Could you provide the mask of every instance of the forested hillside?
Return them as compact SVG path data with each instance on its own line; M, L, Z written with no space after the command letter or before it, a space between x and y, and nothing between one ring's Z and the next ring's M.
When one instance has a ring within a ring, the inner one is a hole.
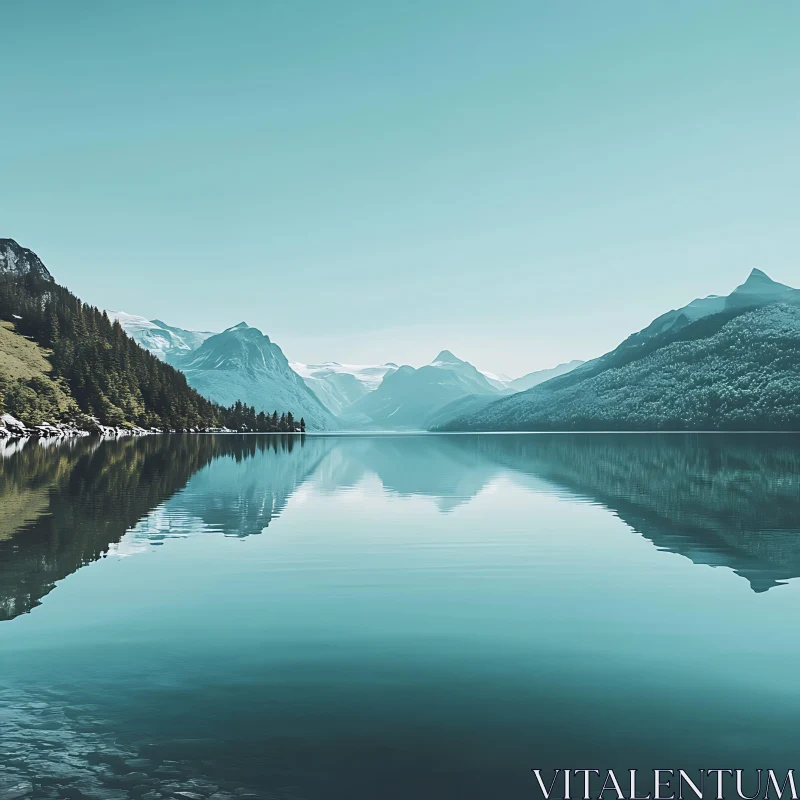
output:
M730 309L641 341L623 343L618 349L563 376L443 424L444 430L683 430L718 429L800 430L800 307L779 303L754 310Z
M12 324L5 327L4 336L20 334L46 350L37 354L53 365L45 380L41 375L14 374L4 369L0 387L0 411L7 411L30 425L42 421L42 404L36 402L46 391L64 393L65 397L53 396L45 405L63 417L76 411L69 403L70 397L84 414L94 416L103 424L117 426L129 424L150 428L185 430L220 426L264 430L294 430L295 424L290 414L278 415L257 414L253 408L239 403L227 409L211 402L189 387L183 374L159 360L128 337L118 322L111 322L105 312L83 303L68 290L56 284L45 269L26 268L26 263L42 265L36 256L10 240L0 240L5 257L0 266L0 319Z

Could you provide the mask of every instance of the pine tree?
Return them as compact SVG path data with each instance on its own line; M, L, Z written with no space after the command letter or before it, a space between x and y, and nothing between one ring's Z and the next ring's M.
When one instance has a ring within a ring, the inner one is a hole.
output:
M54 301L50 300L46 305L45 315L46 319L44 331L44 342L48 348L55 348L58 342L60 327Z

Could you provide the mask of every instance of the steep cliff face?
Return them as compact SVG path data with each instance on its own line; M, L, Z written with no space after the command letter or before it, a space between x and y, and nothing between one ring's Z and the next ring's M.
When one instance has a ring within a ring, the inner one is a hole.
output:
M14 239L0 239L0 274L9 274L19 276L31 274L48 281L53 281L52 276L37 255L29 249L21 247Z

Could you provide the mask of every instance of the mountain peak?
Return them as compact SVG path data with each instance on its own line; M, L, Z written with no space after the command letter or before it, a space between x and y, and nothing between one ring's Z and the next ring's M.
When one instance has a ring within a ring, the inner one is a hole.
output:
M247 343L256 344L259 346L272 346L270 338L259 329L249 325L245 322L241 322L236 325L229 327L216 336L221 336L223 341L237 341L241 343ZM216 339L213 335L210 339ZM227 334L232 334L232 336L227 336Z
M757 268L753 268L745 283L746 284L756 282L764 282L775 283L766 273L761 270Z
M451 351L447 350L442 350L436 357L432 363L442 363L459 364L463 362L454 355Z
M777 282L770 278L766 273L759 269L753 268L746 281L734 290L734 295L739 294L765 294L772 295L776 293L790 292L794 291L792 288Z

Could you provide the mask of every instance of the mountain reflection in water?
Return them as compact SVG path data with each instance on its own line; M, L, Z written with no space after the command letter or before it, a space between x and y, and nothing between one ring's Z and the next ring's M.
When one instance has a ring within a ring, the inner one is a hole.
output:
M331 494L377 478L388 495L431 497L439 511L446 514L469 501L500 476L508 476L536 491L560 492L607 508L661 550L681 554L696 563L730 568L748 581L754 592L763 592L800 574L800 441L788 435L546 434L538 435L452 435L348 437L225 435L156 436L108 441L80 439L46 447L34 442L5 450L0 459L0 619L10 619L35 607L58 581L115 548L125 550L202 530L240 537L261 533L278 517L297 488L309 481L321 492Z
M242 487L235 482L219 481L212 491L200 491L199 497L209 521L221 526L224 532L240 536L261 531L280 510L294 487L289 474L300 459L291 457L296 445L301 450L304 442L293 436L254 437L199 436L153 436L107 440L85 438L46 443L32 441L0 451L0 619L11 619L34 608L59 580L107 554L131 528L185 487L194 474L200 483L210 471L216 476L257 456L276 459L277 468L271 472L262 470L263 486L254 481ZM247 506L250 493L258 494L261 502L257 509ZM161 539L169 530L155 530L152 539Z
M800 704L795 682L800 652L788 634L798 613L800 583L766 591L800 574L798 440L782 435L548 435L288 436L194 435L13 445L0 453L0 738L0 796L124 800L195 797L211 800L372 800L513 798L537 794L530 769L598 764L619 770L674 765L691 770L716 764L783 769L794 764L794 732Z

